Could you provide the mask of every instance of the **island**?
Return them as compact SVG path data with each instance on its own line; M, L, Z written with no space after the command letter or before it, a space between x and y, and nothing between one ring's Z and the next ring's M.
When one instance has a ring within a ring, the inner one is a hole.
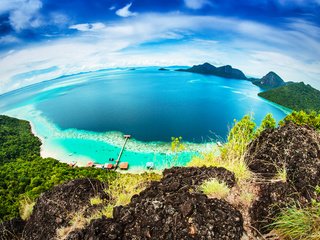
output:
M314 88L308 84L302 82L297 83L289 83L284 86L268 90L268 91L258 93L258 96L278 104L296 111L304 110L305 111L320 111L320 91Z
M216 67L206 62L206 63L199 65L194 65L193 67L186 69L178 69L175 71L189 72L202 74L219 76L220 77L236 79L247 80L247 78L244 73L240 70L235 68L231 68L233 67L229 65L218 67Z
M160 68L157 70L162 71L169 71L171 70L161 67L163 68Z
M250 78L246 77L244 73L240 70L228 65L217 67L207 62L199 65L195 65L190 68L182 69L178 69L174 71L197 73L197 74L212 75L225 78L245 80L248 81L257 86L263 91L257 94L258 96L288 108L292 110L298 111L302 110L307 111L320 111L320 91L314 88L309 85L302 82L298 83L294 82L286 82L275 72L271 71L261 78Z
M260 79L251 79L252 83L257 86L263 89L270 89L275 88L286 85L286 82L278 75L274 72L270 71L267 75L264 76Z

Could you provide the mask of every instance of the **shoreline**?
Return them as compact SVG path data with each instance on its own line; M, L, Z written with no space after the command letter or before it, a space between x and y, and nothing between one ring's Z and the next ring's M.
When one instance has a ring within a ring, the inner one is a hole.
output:
M40 156L44 158L53 158L65 163L76 163L77 166L84 167L91 161L97 164L113 163L107 160L111 155L115 158L119 152L124 141L122 132L111 132L99 133L73 129L61 130L47 119L37 110L31 104L8 111L3 114L26 120L30 123L31 132L41 140ZM171 149L171 143L167 142L146 142L138 141L134 139L130 139L126 146L124 155L121 159L121 162L129 162L129 169L121 172L139 173L149 171L145 167L147 162L152 161L155 165L155 170L161 171L172 164L172 159L176 159L176 164L182 166L186 165L194 156L202 152L212 151L214 148L218 148L216 143L210 142L201 144L186 142L183 143L187 150L180 153L174 153ZM65 145L72 145L69 149Z
M271 105L277 108L282 111L287 115L292 113L294 110L291 109L284 106L271 101L265 98L261 97L258 95L259 98Z

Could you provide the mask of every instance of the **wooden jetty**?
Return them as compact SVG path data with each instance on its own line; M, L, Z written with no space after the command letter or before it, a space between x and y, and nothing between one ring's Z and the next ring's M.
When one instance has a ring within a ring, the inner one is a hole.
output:
M132 135L124 135L125 141L122 147L117 159L115 164L114 165L114 169L117 169L118 165L119 165L122 154L124 150L126 144L129 138L130 140L131 136ZM125 166L127 167L126 170L128 167L128 163L125 164L123 164L121 169L125 169L125 168L122 167Z

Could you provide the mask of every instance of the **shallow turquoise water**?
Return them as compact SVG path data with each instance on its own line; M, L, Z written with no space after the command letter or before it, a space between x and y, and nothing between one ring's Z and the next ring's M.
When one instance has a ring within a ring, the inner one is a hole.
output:
M286 110L276 105L267 102L256 96L260 89L247 81L227 79L183 72L167 71L159 71L155 68L139 68L133 72L127 69L117 70L105 70L62 77L51 81L44 82L8 93L0 96L0 113L28 120L32 123L33 131L43 140L42 155L46 157L50 156L66 162L77 161L81 166L92 160L97 163L107 163L110 157L116 159L123 142L122 133L132 134L134 139L130 140L122 157L122 161L128 161L131 168L141 168L149 161L155 162L156 168L163 168L174 164L185 165L197 151L206 151L214 147L213 141L224 139L235 118L240 119L246 114L253 114L257 125L267 113L272 113L277 120L284 118ZM172 136L182 136L185 141L199 143L187 145L188 152L178 154L171 154L169 143Z

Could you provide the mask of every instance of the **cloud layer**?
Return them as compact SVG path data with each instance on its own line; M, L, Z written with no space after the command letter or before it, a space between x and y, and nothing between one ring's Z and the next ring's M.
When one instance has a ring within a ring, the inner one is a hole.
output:
M271 70L275 71L286 80L308 82L320 89L320 20L316 12L320 10L319 0L296 0L292 1L282 0L249 0L245 1L229 0L222 1L202 0L177 0L149 1L137 0L133 2L123 1L55 0L0 0L0 93L62 75L113 67L162 65L192 65L207 61L217 65L230 64L243 70L248 75L260 77ZM41 71L49 68L53 71Z
M261 76L272 70L280 74L285 80L310 82L315 83L320 75L320 53L319 28L307 22L294 19L288 19L284 30L251 21L242 21L232 18L205 16L196 16L172 13L167 15L151 14L139 15L133 19L125 19L116 23L88 23L73 25L69 27L80 32L77 36L65 39L60 39L16 51L6 53L1 57L0 64L2 71L0 86L1 93L33 83L62 75L111 67L127 66L174 65L190 65L208 61L218 65L229 64L244 70L247 75ZM27 78L23 79L14 77L22 73L55 67L55 70L38 76L29 74ZM201 38L199 34L207 31L206 36ZM229 39L225 37L226 33L233 36Z

